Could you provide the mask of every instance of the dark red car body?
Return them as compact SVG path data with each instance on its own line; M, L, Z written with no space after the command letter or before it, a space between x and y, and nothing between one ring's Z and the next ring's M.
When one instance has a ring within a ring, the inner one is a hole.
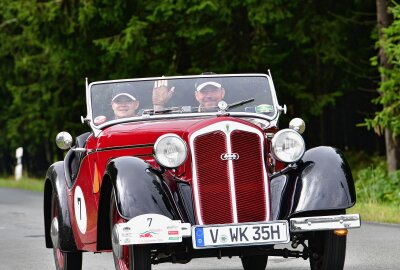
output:
M111 217L110 200L114 197L120 223L144 214L158 214L193 225L240 224L288 220L295 217L333 215L341 214L355 204L355 191L351 172L341 152L332 147L319 147L307 150L301 160L292 166L278 160L272 154L271 140L279 129L275 123L264 128L247 119L247 114L219 114L166 117L119 122L77 137L74 148L84 148L84 152L69 150L64 160L54 163L49 169L46 176L44 204L44 213L46 244L47 248L54 248L56 242L59 254L78 253L82 251L95 252L112 251L110 221ZM181 243L153 245L150 252L152 263L169 262L187 262L196 257L238 256L251 258L256 255L293 256L308 258L312 253L309 249L301 251L274 250L269 244L262 249L257 246L245 246L198 250L193 248L191 239L184 238ZM154 144L163 134L175 134L185 141L189 149L185 162L177 168L171 169L161 167L154 156ZM52 219L58 217L57 238L52 239ZM218 128L224 124L236 127L228 136ZM230 168L226 159L237 158L223 153L238 153L238 157ZM313 237L306 233L291 234L291 242L294 236L304 239ZM152 232L144 232L140 237L152 237ZM55 206L58 210L54 215Z

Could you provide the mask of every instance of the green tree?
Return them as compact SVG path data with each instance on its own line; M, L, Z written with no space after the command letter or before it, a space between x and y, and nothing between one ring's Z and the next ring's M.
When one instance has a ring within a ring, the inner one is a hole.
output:
M8 109L12 101L12 99L8 91L7 92L8 79L12 77L13 63L12 55L13 43L9 37L13 36L16 32L14 27L17 21L14 15L8 8L12 1L6 0L0 2L0 113L0 154L0 175L5 173L10 174L12 171L12 154L13 149L8 144L6 127L7 119L10 117Z
M53 142L56 131L73 126L72 116L79 117L79 113L83 107L84 92L78 90L76 79L83 75L74 72L79 68L78 61L71 62L74 57L83 60L84 55L80 56L73 42L79 39L77 35L73 40L69 40L68 17L56 16L67 11L59 2L10 1L6 3L2 2L2 15L5 22L10 21L14 22L7 25L2 37L1 58L10 60L2 63L2 67L8 72L1 72L1 80L4 84L2 91L9 99L4 120L1 125L5 133L4 141L7 146L6 149L13 149L22 145L25 149L25 163L29 171L43 171L54 158L55 151ZM83 89L84 82L82 77L79 89Z
M271 69L281 102L290 103L289 116L304 116L314 132L307 132L312 145L332 143L341 138L343 122L350 127L353 122L347 120L354 109L345 97L356 94L358 86L368 87L372 69L364 59L368 59L373 49L369 35L372 27L367 14L374 13L373 1L351 0L337 5L335 1L246 0L242 1L193 0L139 1L117 0L56 1L16 0L3 0L0 5L0 97L5 98L1 101L0 109L5 112L0 116L0 154L0 160L10 158L6 153L19 146L24 146L28 157L28 170L42 174L46 167L62 154L55 149L53 141L57 131L68 130L74 135L81 133L86 127L78 122L80 115L85 115L84 77L88 77L89 81L150 76L185 74L198 74L204 71L212 71L220 73L257 72L264 73ZM342 107L332 113L334 106L341 101Z
M373 127L378 134L385 134L385 139L387 163L389 171L394 171L400 169L400 76L400 49L399 45L400 37L400 6L397 4L390 8L390 1L384 0L377 0L377 16L379 36L378 46L379 48L379 55L373 58L373 64L379 67L379 71L381 75L381 82L378 91L380 95L374 102L378 104L382 105L382 110L378 111L372 119L367 119L366 123L368 127Z

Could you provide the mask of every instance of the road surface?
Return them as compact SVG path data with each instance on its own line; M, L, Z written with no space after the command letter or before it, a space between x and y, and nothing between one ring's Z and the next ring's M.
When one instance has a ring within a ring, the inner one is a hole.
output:
M54 269L52 250L45 248L43 224L43 198L41 193L20 190L0 188L0 269L8 270ZM349 232L345 269L353 270L376 269L400 269L400 225L395 225L363 223L361 229L355 229ZM179 269L203 270L222 269L241 270L240 258L224 258L219 261L216 257L207 259L197 259L185 265L164 264L153 266L154 270ZM96 254L90 253L83 253L83 270L109 270L114 269L111 253ZM291 269L308 270L308 262L301 259L286 259L272 256L269 260L267 269L276 270Z

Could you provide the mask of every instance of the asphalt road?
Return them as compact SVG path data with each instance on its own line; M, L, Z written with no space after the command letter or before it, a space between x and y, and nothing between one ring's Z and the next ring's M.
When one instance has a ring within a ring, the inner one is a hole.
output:
M53 259L52 250L45 248L44 237L42 208L43 201L42 194L26 191L0 188L0 269L4 270L47 269L55 269ZM363 223L361 229L352 230L348 237L347 255L345 269L363 270L368 269L400 269L400 225L393 225ZM242 269L239 258L224 258L220 260L212 258L213 259L196 259L186 265L164 264L153 266L153 269L188 269L197 270L228 269L237 270ZM99 270L114 269L110 253L97 254L89 253L84 253L83 260L83 270ZM308 269L308 262L301 259L286 259L275 257L269 260L267 269Z

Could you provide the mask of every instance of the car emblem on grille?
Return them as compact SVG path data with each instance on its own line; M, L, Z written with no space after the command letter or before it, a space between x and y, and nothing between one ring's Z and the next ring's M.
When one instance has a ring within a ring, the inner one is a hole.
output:
M221 159L224 160L238 160L239 158L239 154L235 153L223 153L225 154L221 154Z

